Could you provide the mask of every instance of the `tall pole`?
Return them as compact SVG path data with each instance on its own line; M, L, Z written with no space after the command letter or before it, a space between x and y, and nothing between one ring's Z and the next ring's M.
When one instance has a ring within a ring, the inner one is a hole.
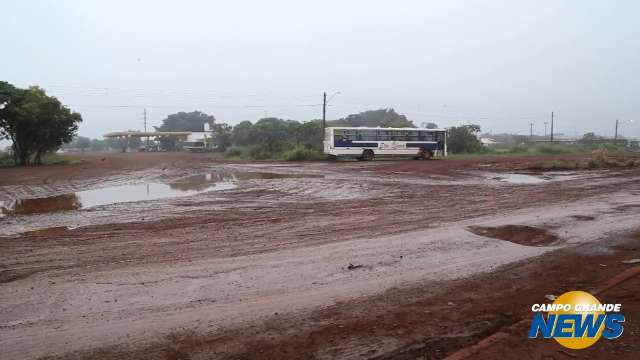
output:
M551 122L550 137L550 141L553 142L554 140L554 112L552 112L551 115Z
M322 124L323 132L326 126L326 111L327 99L327 95L325 91L323 94L323 111Z
M618 134L619 121L620 120L616 119L615 128L614 139L614 143L617 142Z
M544 123L544 135L546 138L547 134L547 127L548 123L546 120Z
M533 127L534 123L530 123L530 137L533 138Z
M323 143L325 138L326 118L326 110L327 100L327 96L326 92L323 92L323 106L322 123L321 138L321 142Z

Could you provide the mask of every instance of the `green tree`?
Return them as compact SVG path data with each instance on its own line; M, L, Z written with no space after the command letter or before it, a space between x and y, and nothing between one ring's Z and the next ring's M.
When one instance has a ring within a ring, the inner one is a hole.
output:
M366 127L415 127L412 121L408 120L404 115L399 114L393 109L381 109L377 110L371 110L362 112L357 114L353 114L341 119L327 122L327 126L351 126L355 127L359 126Z
M0 136L7 139L11 140L15 163L23 166L28 165L32 162L37 165L41 164L41 158L45 153L56 150L63 144L71 141L78 128L78 123L82 121L80 114L71 111L60 103L56 98L46 95L45 91L37 87L32 87L26 90L16 88L5 82L0 82L0 94L2 94L2 106L0 110Z
M212 129L215 122L215 117L199 111L194 111L188 113L184 112L168 115L163 121L162 125L159 127L155 127L157 131L181 131L200 132L204 131L204 124L208 124Z
M242 121L233 127L232 134L232 140L234 144L239 145L248 145L252 144L254 140L253 137L253 124L249 121Z
M322 140L323 132L322 125L321 121L317 120L313 120L300 124L296 129L295 135L296 143L300 145L304 145L305 147L318 150L322 150Z
M0 108L2 108L13 98L22 90L16 88L12 85L7 82L1 81L0 82Z
M213 130L213 140L217 150L224 152L227 148L231 147L232 143L232 127L225 123L221 123L223 124L218 124L214 125Z
M448 150L454 153L470 153L482 151L482 146L476 135L480 132L480 126L476 125L463 125L458 127L452 127L448 129L448 135L447 144Z
M428 129L438 129L438 125L436 123L430 122L425 122L421 124L422 127Z
M251 133L251 138L255 140L259 139L259 143L270 150L274 150L283 143L291 140L290 131L291 123L278 118L262 118L253 125Z

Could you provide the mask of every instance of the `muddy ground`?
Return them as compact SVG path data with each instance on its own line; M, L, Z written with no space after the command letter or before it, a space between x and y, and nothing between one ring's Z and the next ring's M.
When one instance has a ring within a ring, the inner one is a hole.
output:
M185 186L185 179L223 179L234 186L188 184L195 194L50 212L4 215L0 221L0 358L144 359L438 359L450 356L477 358L639 358L640 277L633 277L598 295L601 301L622 303L627 320L624 335L615 341L603 340L585 351L564 350L552 340L526 340L526 325L531 304L570 290L594 291L616 275L639 265L622 261L640 258L640 168L510 175L548 161L586 160L589 155L476 157L427 161L328 162L290 163L253 162L229 163L201 154L82 154L75 164L21 169L0 169L0 201L8 204L15 199L31 199L52 196L61 199L106 188L121 189L138 184ZM489 336L490 346L472 347Z

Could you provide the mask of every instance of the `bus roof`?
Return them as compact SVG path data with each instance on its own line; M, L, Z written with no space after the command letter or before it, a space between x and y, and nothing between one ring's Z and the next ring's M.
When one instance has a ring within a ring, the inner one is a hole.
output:
M417 128L411 128L407 127L403 128L378 127L325 127L328 129L347 129L368 130L397 130L408 131L406 130L413 131L446 131L446 129L439 129Z

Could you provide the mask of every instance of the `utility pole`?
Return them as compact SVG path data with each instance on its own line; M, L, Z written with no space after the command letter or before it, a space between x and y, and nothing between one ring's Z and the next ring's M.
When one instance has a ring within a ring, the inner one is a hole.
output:
M327 95L325 91L323 94L323 110L322 125L323 133L326 126L326 111L327 99Z
M533 139L533 129L534 123L530 123L530 138Z
M551 115L551 122L550 137L550 141L553 142L554 140L554 112L552 112Z
M544 123L544 135L546 138L547 134L547 127L548 123L546 120Z
M323 105L322 126L322 137L321 141L324 141L325 132L326 124L326 108L328 104L336 95L340 94L339 90L338 92L333 93L327 100L327 93L323 91Z
M614 140L614 145L617 142L618 134L619 121L620 120L616 119L615 127Z

